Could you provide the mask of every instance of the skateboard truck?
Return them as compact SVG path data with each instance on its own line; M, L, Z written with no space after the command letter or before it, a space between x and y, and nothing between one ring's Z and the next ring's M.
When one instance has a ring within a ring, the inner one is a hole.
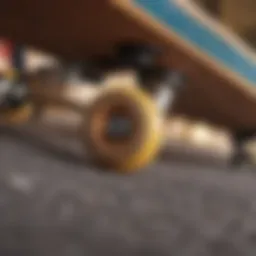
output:
M149 45L141 43L133 43L122 43L117 45L117 51L116 55L117 61L117 67L131 69L135 70L139 78L140 86L152 95L158 106L161 112L166 112L177 96L177 95L184 84L184 78L181 73L173 71L167 68L156 65L157 59L161 55L162 51L160 48L154 45Z
M138 81L137 86L126 86L127 83L122 84L122 79L118 81L116 86L105 86L88 107L87 109L77 108L83 118L78 136L88 149L88 151L96 162L123 172L131 172L143 167L152 161L161 148L163 140L163 127L167 111L177 96L184 84L183 76L179 72L175 72L167 68L158 66L156 62L160 52L157 48L145 45L137 44L119 46L117 53L112 56L98 60L99 70L111 74L130 72L136 76ZM86 71L86 66L74 66L73 73L75 80L81 76L82 68ZM97 68L96 62L92 62ZM65 106L68 103L63 102Z

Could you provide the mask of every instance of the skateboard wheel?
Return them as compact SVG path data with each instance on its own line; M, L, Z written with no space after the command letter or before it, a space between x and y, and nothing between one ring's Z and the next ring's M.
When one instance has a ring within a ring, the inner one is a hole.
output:
M1 119L5 122L9 124L12 124L17 125L25 123L32 117L33 113L33 106L30 104L26 104L22 106L21 106L18 108L7 110L5 110L2 114L0 111Z
M103 90L101 94L97 97L88 110L82 129L82 136L90 153L91 153L95 161L108 167L113 168L117 171L124 172L134 172L138 169L143 167L153 161L159 150L161 144L162 124L155 105L152 99L148 96L139 88L121 87L111 87Z

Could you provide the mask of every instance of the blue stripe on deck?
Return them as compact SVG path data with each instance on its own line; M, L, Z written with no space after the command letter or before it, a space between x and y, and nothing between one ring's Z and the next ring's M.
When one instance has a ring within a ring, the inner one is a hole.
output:
M134 0L134 2L158 20L166 25L182 38L217 60L233 71L237 73L256 86L256 63L247 56L243 54L230 42L224 39L215 31L211 30L190 14L183 10L171 0Z

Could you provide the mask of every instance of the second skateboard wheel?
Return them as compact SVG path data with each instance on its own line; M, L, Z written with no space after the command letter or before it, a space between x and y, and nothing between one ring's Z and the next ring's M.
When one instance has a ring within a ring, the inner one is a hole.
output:
M34 110L32 104L26 103L28 104L24 104L24 105L17 108L8 110L0 111L0 115L1 115L0 119L5 123L13 125L18 125L26 123L32 117Z
M139 88L120 87L116 86L105 89L92 104L87 112L81 133L88 150L93 156L98 163L104 164L121 172L133 172L143 167L153 161L157 154L161 146L162 127L156 106L152 99Z

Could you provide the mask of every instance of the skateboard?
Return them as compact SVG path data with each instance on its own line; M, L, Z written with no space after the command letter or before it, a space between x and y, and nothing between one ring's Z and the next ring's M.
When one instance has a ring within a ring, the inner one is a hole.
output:
M165 117L173 113L187 115L229 128L234 133L234 139L240 142L253 135L256 127L256 93L255 52L226 28L208 16L189 0L107 0L81 1L75 5L72 1L47 1L37 2L29 1L29 14L22 0L18 13L12 12L15 18L10 15L14 0L2 2L4 13L0 15L0 30L4 35L22 43L37 46L45 50L59 54L67 60L82 60L75 69L97 86L103 86L104 90L86 110L49 95L53 102L72 107L82 114L86 121L79 132L83 142L88 146L95 159L118 170L137 170L151 162L161 150L164 139L162 130ZM123 82L119 79L113 79L113 74L124 78ZM21 23L25 29L18 30Z

